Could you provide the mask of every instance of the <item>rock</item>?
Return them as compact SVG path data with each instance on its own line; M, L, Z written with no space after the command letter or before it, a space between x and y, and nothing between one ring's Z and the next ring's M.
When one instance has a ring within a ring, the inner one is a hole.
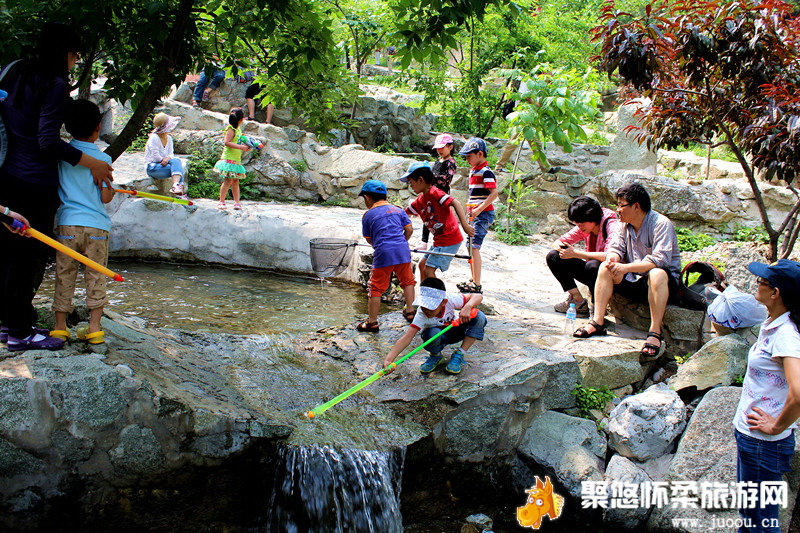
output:
M671 451L674 441L681 433L686 425L684 404L676 393L659 384L651 387L642 393L627 397L611 412L608 425L609 445L623 456L641 461L645 461L665 454Z
M728 335L715 338L704 345L678 368L677 374L670 379L668 383L671 388L677 391L692 386L702 391L717 385L730 385L735 377L744 375L747 363L749 344L737 334L733 333Z
M606 164L606 168L610 170L616 169L623 170L640 170L650 174L655 174L658 154L647 148L646 143L640 143L635 139L639 131L624 131L631 126L642 129L642 122L635 114L639 109L650 104L649 100L638 99L619 107L618 116L618 132L611 146Z
M651 478L640 465L625 457L615 454L608 463L604 476L605 480L608 484L609 501L619 501L623 494L622 489L623 484L634 485L638 488L647 482L652 482ZM650 514L652 508L639 506L629 508L608 506L603 512L604 520L627 530L640 531Z
M585 419L573 417L552 411L547 411L535 419L525 433L517 449L521 456L539 466L551 469L557 473L558 478L575 498L580 498L582 481L602 479L603 460L606 450L605 438L599 433L594 423Z
M613 389L640 382L645 376L643 368L639 361L640 357L639 350L634 343L616 339L614 343L603 342L594 343L598 348L591 353L575 354L581 373L583 386L597 388L605 386Z
M493 520L485 514L480 513L471 515L466 518L466 522L475 526L481 531L493 528Z

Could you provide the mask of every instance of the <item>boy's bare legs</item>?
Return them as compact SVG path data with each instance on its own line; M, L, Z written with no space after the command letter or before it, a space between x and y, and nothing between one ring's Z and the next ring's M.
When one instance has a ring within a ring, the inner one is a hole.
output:
M265 123L268 124L272 124L272 120L274 109L274 105L272 104L268 104L266 108L266 118Z
M54 329L63 331L67 329L67 322L68 312L55 311L55 320Z
M651 320L649 332L662 333L663 319L669 297L668 274L666 271L660 268L652 268L648 274L648 300L650 308ZM652 344L660 346L661 341L655 337L649 336L646 341Z
M377 324L377 320L378 314L380 307L381 297L379 296L375 297L371 295L368 299L368 324Z
M415 311L413 306L413 302L415 298L415 285L409 285L404 287L403 286L403 291L406 304L403 312L411 312Z
M250 98L246 98L246 104L248 112L247 118L255 118L255 100Z
M472 278L475 285L481 285L482 260L479 248L472 248Z
M220 200L219 198L220 203L224 203L227 196L227 193L232 184L234 180L225 178L221 186L220 191Z
M435 273L437 268L427 266L426 258L424 258L419 261L418 266L420 273L420 282L430 277L436 277Z
M89 310L89 327L88 332L93 333L101 331L100 321L102 317L103 313L103 308L102 307L98 308Z
M461 349L466 352L467 351L471 348L471 346L475 343L477 339L473 337L465 336L461 344Z

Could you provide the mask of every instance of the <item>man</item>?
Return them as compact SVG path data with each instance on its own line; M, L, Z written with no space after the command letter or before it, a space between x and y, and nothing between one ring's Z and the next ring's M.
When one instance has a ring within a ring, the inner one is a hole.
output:
M659 356L666 350L662 332L663 318L668 301L677 293L680 270L680 257L675 229L670 220L663 215L651 210L651 202L647 191L636 182L622 187L616 191L618 222L616 230L599 271L594 291L595 302L594 315L587 325L575 331L574 337L583 338L606 334L605 313L612 294L616 292L634 301L649 302L651 321L647 339L641 351L643 357L654 358Z

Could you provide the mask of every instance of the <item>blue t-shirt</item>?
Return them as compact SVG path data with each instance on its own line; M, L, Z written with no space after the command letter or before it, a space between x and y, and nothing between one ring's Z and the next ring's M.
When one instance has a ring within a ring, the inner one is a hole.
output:
M404 235L404 227L412 222L402 208L389 204L375 205L362 216L362 235L371 239L374 250L373 261L373 268L378 268L411 262L409 247Z
M59 165L59 196L62 203L56 214L56 225L81 226L95 228L107 231L111 230L111 221L102 201L100 189L96 185L88 168L80 166L73 166L62 161ZM68 143L83 152L95 158L111 164L112 160L110 156L98 149L94 143L75 140Z

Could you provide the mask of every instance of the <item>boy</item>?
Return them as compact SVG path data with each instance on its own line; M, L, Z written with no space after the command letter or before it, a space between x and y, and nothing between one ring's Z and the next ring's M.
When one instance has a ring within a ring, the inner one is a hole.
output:
M430 251L448 254L456 254L463 240L461 232L458 227L459 220L466 233L471 236L475 233L468 221L463 207L457 200L433 185L435 178L430 165L426 162L415 162L410 165L406 174L399 179L409 184L413 192L419 195L406 210L408 214L420 216L433 237L433 246ZM419 263L421 281L435 276L436 269L447 271L453 255L426 255ZM454 216L451 207L455 212Z
M460 374L465 356L476 340L483 340L485 327L487 320L483 312L477 310L475 317L470 319L471 312L482 300L482 294L465 295L446 292L444 282L434 277L430 277L421 282L420 295L413 305L420 305L412 322L403 336L398 339L382 363L386 367L395 360L414 338L417 332L421 331L422 340L426 341L435 335L455 318L455 309L460 309L459 315L462 321L460 326L452 328L425 347L430 354L420 368L421 373L427 374L433 371L443 360L441 353L445 346L461 341L461 346L454 351L445 369L449 374Z
M474 230L474 236L472 240L472 279L468 282L462 283L457 285L462 292L477 293L482 293L481 279L482 261L480 249L489 227L495 219L495 215L493 203L498 197L495 174L489 167L486 159L487 149L485 141L476 137L469 139L458 153L464 156L471 168L469 178L469 196L468 205L470 218L473 222Z
M108 240L111 222L103 204L111 202L114 195L113 189L105 187L101 190L94 182L88 169L63 163L59 164L59 194L62 204L56 214L56 239L63 244L83 254L102 265L106 265L108 253ZM82 152L110 164L112 159L93 144L99 136L101 116L98 106L87 100L76 100L69 103L65 118L65 129L75 138L69 143ZM74 308L72 301L79 263L63 253L57 253L55 293L53 308L55 315L55 328L49 335L65 340L71 335L67 327L67 318ZM106 277L92 269L85 268L87 303L89 310L89 326L77 330L77 337L92 344L104 343L104 332L99 328L104 306L109 302L106 293Z
M408 240L414 231L410 220L404 210L388 203L386 199L387 193L386 186L378 180L368 180L362 187L359 196L363 196L368 210L362 217L362 233L367 242L372 245L374 250L372 268L369 283L368 320L359 324L356 329L363 332L379 332L377 319L381 296L389 286L393 271L396 275L404 294L406 304L403 314L409 322L413 319L415 312L413 308L415 278L413 274Z

